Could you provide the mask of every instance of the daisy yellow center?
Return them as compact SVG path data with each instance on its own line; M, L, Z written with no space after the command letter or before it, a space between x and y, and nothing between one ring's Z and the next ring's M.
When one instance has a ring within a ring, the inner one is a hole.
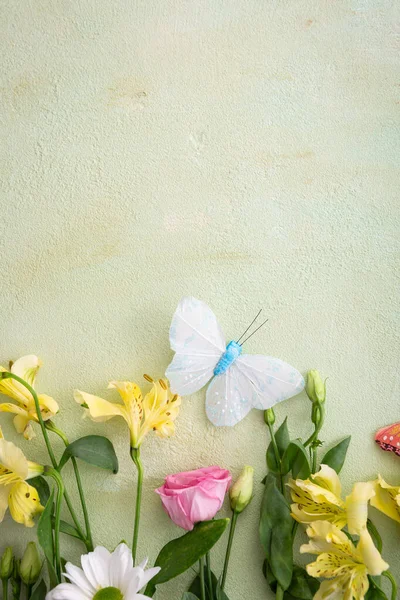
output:
M93 600L123 600L123 595L119 589L114 587L107 587L100 590L94 595Z

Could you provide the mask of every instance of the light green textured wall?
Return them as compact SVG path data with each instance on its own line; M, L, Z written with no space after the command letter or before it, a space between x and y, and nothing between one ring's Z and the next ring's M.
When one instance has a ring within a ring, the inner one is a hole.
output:
M400 483L400 459L377 450L371 437L377 427L400 419L398 366L399 152L399 49L396 1L387 0L185 0L2 0L1 5L1 131L4 142L1 163L1 362L35 351L44 360L39 389L53 395L63 407L57 422L73 437L93 432L109 434L119 453L122 468L116 478L84 467L97 542L113 547L121 538L130 539L133 508L133 468L128 458L127 433L122 423L112 421L107 427L84 422L71 394L75 387L101 394L110 379L140 379L144 371L161 376L170 359L167 328L180 295L195 294L213 307L228 337L237 335L262 306L270 323L249 342L249 351L271 354L288 361L302 371L316 367L329 377L328 423L324 433L331 442L350 432L354 435L343 479L346 492L355 479L374 477L379 472L389 480ZM203 391L184 401L174 440L147 439L143 452L147 472L140 553L154 559L160 546L180 532L167 520L153 491L167 473L217 463L237 474L244 463L254 465L258 483L265 474L264 455L267 439L261 412L254 412L234 429L217 430L206 422ZM260 568L262 560L257 531L261 484L257 483L255 500L239 523L228 588L231 600L269 598ZM304 394L277 408L279 419L288 413L293 436L306 435L309 404ZM385 556L400 575L399 528L377 516L376 521L386 531ZM0 529L1 547L14 542L21 546L34 535L6 518ZM177 600L186 580L182 579L159 590L162 600ZM33 443L17 440L32 459L46 460L39 437ZM8 415L0 418L8 438L16 440ZM221 568L224 541L216 549L214 563Z

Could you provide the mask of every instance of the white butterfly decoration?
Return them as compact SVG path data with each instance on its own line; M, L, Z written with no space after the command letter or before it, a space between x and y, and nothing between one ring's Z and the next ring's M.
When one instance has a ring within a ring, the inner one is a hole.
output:
M166 372L173 393L181 395L189 395L196 392L212 379L206 394L206 411L209 419L215 426L233 426L243 419L252 408L264 410L301 392L305 386L303 376L288 364L276 358L259 355L242 354L242 346L239 342L231 341L227 345L214 313L205 303L192 297L184 297L180 301L173 317L170 329L170 342L172 350L176 353Z

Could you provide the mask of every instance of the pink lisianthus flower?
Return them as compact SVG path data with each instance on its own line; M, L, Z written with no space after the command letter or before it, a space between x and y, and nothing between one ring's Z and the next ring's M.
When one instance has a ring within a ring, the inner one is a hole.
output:
M164 509L175 524L188 531L192 530L196 523L212 519L220 509L232 479L229 471L215 466L195 470L167 476L164 485L154 491L160 495Z

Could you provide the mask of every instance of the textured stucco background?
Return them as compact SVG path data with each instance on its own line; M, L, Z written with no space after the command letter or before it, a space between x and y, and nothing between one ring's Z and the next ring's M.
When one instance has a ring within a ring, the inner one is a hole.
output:
M56 422L73 438L91 432L110 435L120 456L120 473L114 477L82 465L97 542L113 547L122 538L131 539L134 470L128 456L128 437L123 422L113 421L102 427L83 420L71 394L75 387L102 395L109 379L138 379L146 372L161 376L171 357L167 336L170 320L180 295L193 294L211 304L229 338L239 334L261 306L270 321L248 344L248 350L280 357L303 371L318 367L329 379L328 419L324 437L331 443L351 431L353 439L342 482L346 493L354 480L381 475L400 484L400 458L379 451L372 440L376 428L400 419L398 366L399 152L399 13L394 0L198 0L1 0L1 234L1 364L33 351L45 361L38 388L54 396L63 408ZM255 411L234 429L216 430L206 422L203 391L184 401L174 440L147 439L142 451L147 472L139 553L153 560L163 543L181 533L166 518L153 491L167 473L214 463L229 468L235 476L246 463L256 468L256 498L239 522L227 591L232 600L270 597L261 573L262 554L256 533L267 436L261 413ZM293 437L308 435L309 402L303 394L276 409L279 419L288 414ZM376 514L376 521L386 534L385 556L400 576L399 528ZM0 529L0 548L12 543L21 546L35 534L6 518ZM157 592L162 600L178 600L187 580L181 577ZM31 459L46 460L39 437L31 443L18 440ZM17 441L9 415L0 417L6 436ZM213 552L217 572L221 568L226 539ZM77 558L78 545L66 543L62 554Z

